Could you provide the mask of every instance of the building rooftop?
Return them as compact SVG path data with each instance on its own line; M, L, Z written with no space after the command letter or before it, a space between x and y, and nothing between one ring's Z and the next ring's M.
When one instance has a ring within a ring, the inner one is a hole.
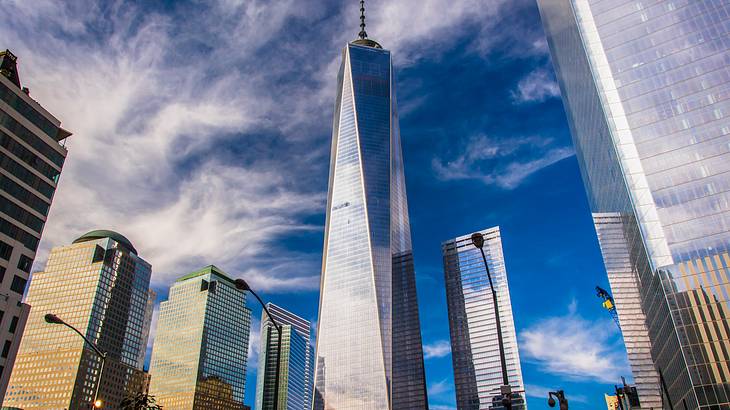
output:
M86 242L99 239L108 238L112 239L128 248L132 253L137 254L137 251L129 240L124 236L117 232L109 230L93 230L81 236L72 242L75 244L78 243Z
M209 274L215 274L228 281L232 283L234 282L233 279L220 269L213 265L209 265L201 269L185 275L176 280L176 282L180 282L191 279L197 277Z

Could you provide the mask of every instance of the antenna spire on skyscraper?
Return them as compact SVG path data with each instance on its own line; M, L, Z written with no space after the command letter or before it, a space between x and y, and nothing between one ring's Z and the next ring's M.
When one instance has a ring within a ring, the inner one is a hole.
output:
M359 34L360 39L365 39L367 38L367 34L365 30L366 25L365 22L365 13L364 0L360 0L360 10L361 14L360 19L361 21L360 26L361 30Z

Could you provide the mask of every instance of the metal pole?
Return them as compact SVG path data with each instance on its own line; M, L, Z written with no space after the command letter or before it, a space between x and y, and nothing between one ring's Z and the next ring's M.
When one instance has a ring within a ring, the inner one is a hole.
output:
M278 410L278 402L280 371L281 352L282 336L282 329L280 325L276 323L274 319L271 315L266 306L262 300L254 291L249 288L248 291L258 300L262 307L265 312L278 332L278 337L277 356L275 376L274 397L274 403L273 410Z
M86 343L91 346L94 351L101 359L101 365L98 379L95 388L94 394L91 405L93 409L98 398L98 394L99 390L106 357L106 353L102 352L99 348L77 329L64 321L61 320L61 323L74 331L80 336L81 336Z
M494 287L484 251L483 248L479 248L482 256L492 293L495 314L499 349L503 380L503 385L508 386L509 384L504 349L499 310L496 291Z

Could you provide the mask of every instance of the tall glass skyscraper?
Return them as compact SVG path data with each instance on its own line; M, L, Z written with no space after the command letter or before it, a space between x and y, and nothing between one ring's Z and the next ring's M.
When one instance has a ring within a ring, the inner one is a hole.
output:
M313 379L314 373L314 349L310 342L310 322L269 302L267 307L275 322L282 327L282 341L278 398L278 409L295 410L312 410ZM274 404L277 356L278 352L278 333L270 318L262 310L259 362L257 378L255 410L268 410L274 408Z
M27 301L32 307L11 376L3 406L24 409L76 409L89 408L93 400L95 388L99 385L99 397L104 403L105 408L118 408L125 396L144 391L147 381L143 367L153 303L148 299L155 296L149 289L151 266L139 256L128 239L116 232L97 229L82 236L69 245L52 249L45 270L34 274L28 293ZM52 312L77 329L107 354L102 372L100 358L75 332L64 326L45 323L44 316Z
M70 133L60 127L60 122L31 97L27 88L21 86L16 57L8 50L0 51L0 293L4 296L0 301L0 402L5 393L22 334L27 320L30 306L22 301L40 239L57 185L67 152L63 144Z
M339 74L334 120L318 326L314 408L319 409L427 409L424 367L409 223L391 54L374 41L367 39L363 28L361 38L345 45Z
M473 244L470 234L446 241L442 245L448 312L450 329L457 407L462 410L493 409L493 397L500 395L500 388L503 382L496 323L492 294L481 253ZM513 391L524 391L522 375L506 270L502 248L500 231L498 227L482 230L485 240L484 249L497 296L509 383Z
M724 408L730 406L730 287L730 112L730 2L707 0L538 0L596 227L642 407L661 407L661 385L670 393L664 403L691 408Z
M246 293L236 289L232 279L217 267L211 265L182 277L170 288L168 300L160 304L160 310L150 369L150 393L156 397L158 403L166 408L180 410L207 409L230 410L242 410L243 406L251 319L251 311L246 306Z

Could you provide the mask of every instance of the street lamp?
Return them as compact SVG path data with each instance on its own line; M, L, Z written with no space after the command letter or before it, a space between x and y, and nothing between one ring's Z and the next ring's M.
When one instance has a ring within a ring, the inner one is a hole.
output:
M485 242L484 237L480 232L475 232L471 237L474 246L480 250L491 289L495 314L498 340L502 373L503 381L503 385L507 386L509 385L504 348L499 310L496 291L492 280L489 268L483 248Z
M560 410L568 410L568 401L565 397L564 390L559 390L555 392L548 392L548 404L551 408L556 406L556 402L553 396L557 398L559 405Z
M502 337L501 322L498 304L497 295L483 248L485 240L483 234L479 232L475 232L471 237L473 245L480 250L491 289L495 314L498 342L504 389L502 395L502 403L506 408L511 409L511 392L509 388L509 383L504 350L503 335Z
M245 280L239 278L234 281L235 286L238 290L250 292L258 301L276 329L278 333L278 339L277 354L275 378L273 410L277 410L278 406L278 398L280 369L282 341L282 328L275 320L260 297L252 290Z
M64 321L54 314L49 313L44 316L45 321L50 324L59 324L64 325L77 333L86 342L101 359L101 364L97 382L95 387L93 399L91 405L94 408L101 408L103 404L102 400L98 398L100 384L106 358L106 353L102 352L98 347L77 329Z

